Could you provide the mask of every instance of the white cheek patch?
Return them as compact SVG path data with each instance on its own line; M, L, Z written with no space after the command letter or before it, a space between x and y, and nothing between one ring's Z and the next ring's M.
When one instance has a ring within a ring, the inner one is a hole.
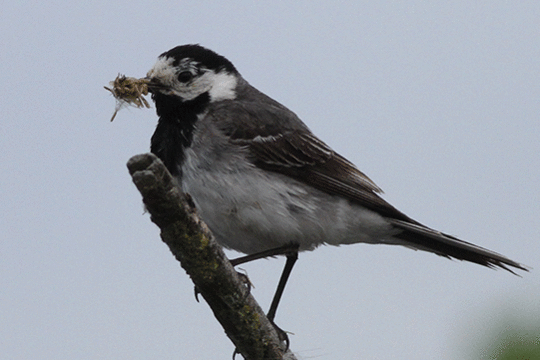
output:
M236 93L235 89L237 84L237 77L226 72L222 72L217 74L213 74L213 83L209 92L210 97L212 101L227 100L231 100L236 97Z

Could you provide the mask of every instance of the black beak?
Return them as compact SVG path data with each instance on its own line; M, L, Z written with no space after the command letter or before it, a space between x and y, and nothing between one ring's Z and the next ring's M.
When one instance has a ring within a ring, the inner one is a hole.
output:
M160 83L157 79L149 77L145 77L144 79L148 81L147 85L148 87L148 91L152 93L156 92L160 90L164 90L168 89L168 86L166 86Z

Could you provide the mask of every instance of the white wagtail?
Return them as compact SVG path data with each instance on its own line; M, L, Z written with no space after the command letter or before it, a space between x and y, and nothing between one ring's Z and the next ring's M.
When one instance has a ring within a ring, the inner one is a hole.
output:
M151 141L151 149L164 163L183 191L190 194L203 219L223 246L251 255L232 262L236 264L256 258L281 254L287 256L287 262L268 317L273 321L278 303L299 251L312 250L322 244L336 245L358 243L394 244L431 252L445 257L468 261L494 268L498 267L511 271L509 266L527 271L526 267L499 254L432 229L408 217L380 197L381 190L372 180L315 136L293 112L251 86L228 59L198 45L182 45L163 53L148 74L149 88L160 119Z

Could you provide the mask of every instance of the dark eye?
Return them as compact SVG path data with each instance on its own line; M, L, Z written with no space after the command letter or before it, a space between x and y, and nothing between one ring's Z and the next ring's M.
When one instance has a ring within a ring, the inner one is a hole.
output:
M189 71L183 71L179 73L177 77L179 81L184 83L189 81L193 78L193 74Z

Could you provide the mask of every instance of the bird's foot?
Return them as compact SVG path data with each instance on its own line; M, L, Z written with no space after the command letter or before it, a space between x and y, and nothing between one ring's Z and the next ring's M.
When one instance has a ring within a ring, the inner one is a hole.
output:
M289 338L287 332L283 330L279 327L272 321L270 321L270 322L276 331L278 335L280 342L285 344L285 347L284 352L288 352L290 343ZM236 347L234 351L231 359L235 360L236 355L240 353Z
M287 332L283 330L275 324L273 320L270 320L271 325L272 324L278 335L279 341L285 344L285 350L286 352L289 348L290 342L288 335L288 332Z

